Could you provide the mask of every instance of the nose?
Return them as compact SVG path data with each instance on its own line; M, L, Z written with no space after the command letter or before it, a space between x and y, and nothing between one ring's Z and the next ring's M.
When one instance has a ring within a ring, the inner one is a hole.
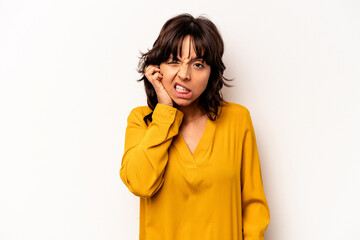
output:
M188 67L188 64L180 64L178 73L177 74L179 77L180 78L183 80L188 80L190 79L190 75Z

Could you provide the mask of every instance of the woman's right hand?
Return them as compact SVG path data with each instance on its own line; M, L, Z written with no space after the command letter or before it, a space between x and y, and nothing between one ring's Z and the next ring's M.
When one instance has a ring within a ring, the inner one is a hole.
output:
M158 65L150 65L145 68L145 74L144 74L149 81L153 86L156 92L158 103L167 104L165 105L173 106L173 101L165 89L161 81L163 77L164 76L160 73L160 69Z

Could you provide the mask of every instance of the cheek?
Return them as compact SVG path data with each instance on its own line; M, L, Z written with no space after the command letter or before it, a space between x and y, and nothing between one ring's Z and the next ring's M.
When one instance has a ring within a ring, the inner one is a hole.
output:
M165 66L161 66L160 64L160 71L162 74L164 78L164 80L171 80L176 77L177 72L175 68L170 68Z
M202 87L202 92L206 89L208 82L209 81L204 81Z
M204 74L199 80L200 84L201 83L200 85L203 91L204 89L205 91L206 86L207 87L210 75L211 74Z

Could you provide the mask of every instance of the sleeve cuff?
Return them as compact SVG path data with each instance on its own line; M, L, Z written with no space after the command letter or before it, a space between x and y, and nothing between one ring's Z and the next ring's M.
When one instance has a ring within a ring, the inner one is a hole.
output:
M173 120L180 122L182 121L184 115L183 112L182 112L176 108L165 104L159 103L158 102L153 112L152 119L162 123L171 123L175 121Z

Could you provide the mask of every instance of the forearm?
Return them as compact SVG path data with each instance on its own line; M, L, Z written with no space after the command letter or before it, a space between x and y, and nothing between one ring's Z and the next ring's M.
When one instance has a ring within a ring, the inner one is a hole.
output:
M125 148L125 152L122 159L122 165L120 171L120 176L122 180L132 193L138 196L145 197L149 197L156 193L161 187L164 181L163 177L164 171L168 161L168 149L172 142L173 137L177 135L182 121L183 114L175 108L166 105L158 104L154 110L153 119L146 131L144 135L140 140L137 135L142 134L136 129L138 125L129 123L126 131Z

